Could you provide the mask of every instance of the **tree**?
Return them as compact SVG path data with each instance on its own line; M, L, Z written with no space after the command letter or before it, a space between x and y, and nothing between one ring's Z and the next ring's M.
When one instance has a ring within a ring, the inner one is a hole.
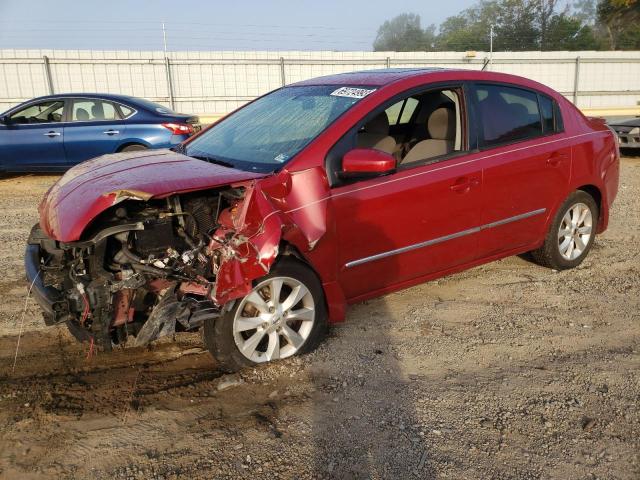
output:
M598 50L602 48L602 43L596 34L592 26L586 24L578 18L566 15L556 15L550 19L544 41L541 50Z
M494 25L494 50L536 50L539 45L539 29L537 25L540 1L518 0L481 0L478 4L465 10L458 15L445 20L441 26L438 41L439 49L462 50L466 49L481 50L488 50L491 25Z
M596 0L576 0L571 6L572 16L583 24L593 26L596 22L597 11L596 4Z
M548 29L552 21L557 18L556 9L558 1L556 0L538 0L533 3L535 11L536 21L539 33L540 50L544 50L547 43L547 39Z
M640 0L600 0L597 7L597 17L606 32L610 49L635 49L640 48L640 27L638 24L640 21Z
M422 29L419 15L411 13L404 13L384 22L379 28L374 44L374 51L415 51L432 50L435 39L435 25L430 26L424 30Z
M539 38L540 34L538 26L539 20L539 7L538 2L533 2L525 0L501 0L496 2L494 18L494 49L510 51L537 50L540 42Z
M640 0L600 0L596 9L595 0L577 0L572 4L559 0L479 0L476 4L447 19L440 25L438 33L433 25L425 29L421 28L419 14L405 13L385 22L379 29L374 45L374 50L416 51L431 50L452 51L475 50L488 50L490 46L490 31L493 26L493 48L499 51L600 49L604 46L602 39L604 30L599 24L607 20L612 44L640 47L640 20L631 26L627 24L629 18L639 18L629 14L637 11L640 15ZM623 29L618 25L623 23L627 26Z
M440 32L437 39L436 45L438 50L445 51L474 50L489 50L489 44L490 24L485 21L479 21L475 18L471 18L470 12L463 12L463 13L446 19L440 26Z

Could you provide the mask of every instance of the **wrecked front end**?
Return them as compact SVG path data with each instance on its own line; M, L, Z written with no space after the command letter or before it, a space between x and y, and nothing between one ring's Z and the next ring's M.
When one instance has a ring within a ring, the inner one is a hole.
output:
M49 325L65 322L78 340L90 340L108 351L114 345L129 343L143 345L161 336L198 329L206 319L217 317L226 304L250 291L252 280L266 274L277 255L281 229L279 213L261 192L255 180L205 191L170 195L164 198L151 198L142 192L122 191L109 193L113 204L91 221L77 241L59 241L47 235L38 224L32 230L26 251L25 266L32 293L43 309L45 322Z

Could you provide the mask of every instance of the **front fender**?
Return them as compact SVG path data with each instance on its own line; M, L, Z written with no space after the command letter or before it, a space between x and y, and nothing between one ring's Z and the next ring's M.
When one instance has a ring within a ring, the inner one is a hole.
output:
M217 265L217 275L215 284L211 292L212 298L219 306L250 293L253 282L267 274L279 255L279 249L283 242L293 245L300 254L306 258L325 285L335 284L335 243L329 227L330 192L324 171L319 167L300 172L290 173L284 170L276 176L245 184L245 197L235 205L222 212L218 220L221 226L214 234L210 249Z

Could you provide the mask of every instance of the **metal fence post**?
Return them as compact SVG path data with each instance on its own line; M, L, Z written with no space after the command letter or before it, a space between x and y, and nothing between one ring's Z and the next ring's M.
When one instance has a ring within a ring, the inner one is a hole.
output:
M48 90L50 95L54 94L54 90L52 78L51 73L50 64L48 56L44 55L43 58L43 63Z
M167 81L167 86L169 98L170 103L172 110L175 110L175 103L173 89L173 85L169 58L165 55L165 66Z
M577 56L576 59L575 67L574 86L573 98L573 102L576 107L578 103L579 85L580 63L580 56Z
M386 68L389 69L391 65L391 61L390 57L386 57Z
M286 85L285 66L285 61L284 57L280 57L280 68L281 82L282 86L285 86Z

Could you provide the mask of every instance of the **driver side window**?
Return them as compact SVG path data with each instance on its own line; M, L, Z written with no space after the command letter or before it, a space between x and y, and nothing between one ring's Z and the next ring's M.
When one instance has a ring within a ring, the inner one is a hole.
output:
M64 111L64 100L50 100L30 105L14 113L10 117L10 122L13 124L27 124L50 123L62 122Z
M365 158L362 152L357 152L357 158L351 157L348 169L344 168L344 157L355 149L363 149L376 150L394 158L396 162L396 169L402 170L445 160L456 154L467 150L467 141L463 86L442 88L429 88L400 97L381 105L370 113L337 142L329 152L325 160L326 170L332 187L390 173L382 162L373 169L373 161L366 165L361 160ZM371 152L371 160L383 158L376 153ZM355 168L354 162L361 162L360 168Z
M367 120L358 130L356 142L357 147L380 150L395 157L399 166L428 162L453 153L463 150L462 125L461 90L456 88L430 90L419 94L414 94L395 102L385 110Z

